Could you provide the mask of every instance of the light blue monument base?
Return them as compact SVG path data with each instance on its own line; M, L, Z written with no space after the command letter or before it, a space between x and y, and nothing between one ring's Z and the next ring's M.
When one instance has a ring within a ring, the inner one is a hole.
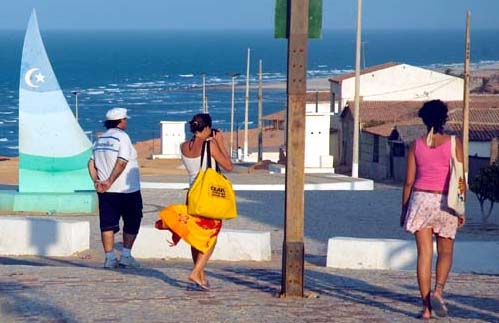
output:
M73 213L84 214L95 213L97 209L97 196L95 192L54 193L24 193L12 190L4 190L0 192L0 211L31 212L37 212L50 214L57 213Z

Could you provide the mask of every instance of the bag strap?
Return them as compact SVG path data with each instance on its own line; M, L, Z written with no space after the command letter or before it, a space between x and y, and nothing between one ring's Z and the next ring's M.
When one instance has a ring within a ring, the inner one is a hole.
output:
M457 160L456 153L456 138L453 134L451 137L451 155L454 160Z
M203 166L203 162L205 153L205 151L207 143L205 140L203 143L201 154L200 169L201 170Z
M211 146L209 141L205 141L203 144L201 155L201 160L200 169L202 168L204 156L205 149L206 149L207 157L207 168L212 168L212 159L211 150L210 146ZM217 161L215 159L215 168L218 173L222 172Z

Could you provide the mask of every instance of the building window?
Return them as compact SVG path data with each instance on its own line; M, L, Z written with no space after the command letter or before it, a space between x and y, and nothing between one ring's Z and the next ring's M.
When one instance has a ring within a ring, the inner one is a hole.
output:
M373 140L373 161L374 163L378 163L379 161L379 137L378 135L374 135Z

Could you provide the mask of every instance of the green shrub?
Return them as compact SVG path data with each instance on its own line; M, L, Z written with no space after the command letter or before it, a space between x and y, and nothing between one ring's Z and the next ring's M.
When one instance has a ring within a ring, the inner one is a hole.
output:
M470 186L470 190L475 193L479 201L482 215L483 222L486 224L493 210L494 203L499 201L499 163L497 162L489 166L482 168L472 181ZM488 210L485 210L484 202L488 200L489 204Z

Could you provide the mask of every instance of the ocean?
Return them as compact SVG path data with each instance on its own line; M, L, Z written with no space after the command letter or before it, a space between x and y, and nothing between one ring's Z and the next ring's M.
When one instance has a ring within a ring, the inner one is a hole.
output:
M94 132L103 131L102 122L107 109L117 106L128 108L131 119L127 130L134 142L160 137L159 121L187 121L195 114L202 111L202 74L206 73L208 107L216 128L230 130L230 73L242 73L237 79L235 118L241 128L244 120L244 91L247 48L251 48L251 84L256 86L258 77L258 60L263 60L264 83L285 81L287 41L273 38L273 31L44 31L42 22L41 31L47 52L60 85L72 110L75 111L75 97L71 92L78 91L79 123L92 139ZM368 66L394 61L434 69L463 66L464 32L447 30L399 31L363 31L363 63ZM19 75L24 31L0 31L0 156L18 156L18 99ZM324 30L322 40L310 40L308 56L308 78L329 77L353 71L354 66L355 30ZM471 36L471 58L474 66L499 63L499 30L473 30ZM264 115L284 109L286 101L285 90L268 90L264 90ZM250 128L257 125L257 89L251 91L249 112ZM54 119L54 127L64 127L58 121Z

